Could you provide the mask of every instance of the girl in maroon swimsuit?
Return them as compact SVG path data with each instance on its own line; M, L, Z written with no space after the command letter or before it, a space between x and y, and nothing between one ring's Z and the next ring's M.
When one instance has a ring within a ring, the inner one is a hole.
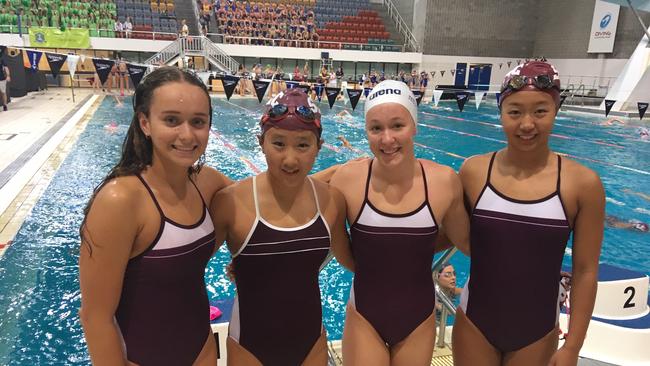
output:
M595 172L550 150L548 141L560 103L560 79L554 67L546 62L532 61L518 66L505 76L499 105L502 124L509 144L502 150L470 158L462 166L460 172L466 199L471 209L471 259L470 278L462 295L453 333L454 363L460 365L575 365L589 322L595 299L599 255L603 231L605 197L601 181ZM573 267L570 334L563 346L558 351L558 286L565 247L573 232ZM507 294L502 293L507 283Z

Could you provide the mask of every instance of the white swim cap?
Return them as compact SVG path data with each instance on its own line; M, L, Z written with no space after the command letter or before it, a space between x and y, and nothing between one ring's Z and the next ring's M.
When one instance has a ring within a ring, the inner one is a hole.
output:
M368 95L365 104L365 112L364 116L367 116L369 110L378 105L386 103L397 103L405 107L411 115L413 121L417 126L417 103L414 95L407 85L403 82L394 80L385 80L375 86Z

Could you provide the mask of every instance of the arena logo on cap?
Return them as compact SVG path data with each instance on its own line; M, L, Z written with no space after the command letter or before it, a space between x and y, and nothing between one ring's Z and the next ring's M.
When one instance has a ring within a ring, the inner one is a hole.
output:
M369 101L379 96L387 94L392 94L401 95L401 90L397 89L381 89L371 94L368 99Z

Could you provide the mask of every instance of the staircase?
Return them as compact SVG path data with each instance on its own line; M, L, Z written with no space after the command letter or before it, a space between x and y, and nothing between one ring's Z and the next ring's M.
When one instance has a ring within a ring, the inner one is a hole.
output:
M393 21L388 14L385 7L381 4L373 3L369 3L371 10L375 10L379 15L382 20L384 25L385 25L386 31L390 33L390 39L393 40L395 45L401 45L405 43L404 39L399 33Z
M203 36L188 36L190 37L180 38L173 42L153 56L145 61L145 64L156 65L164 64L167 65L172 65L176 63L178 59L187 56L202 56L220 71L229 74L233 74L237 71L239 64L236 60L229 56L209 39Z
M180 32L181 23L184 18L187 23L189 30L189 34L192 36L196 36L200 35L197 14L195 10L196 8L196 0L175 0L176 9L175 7L177 21L179 28L177 31Z

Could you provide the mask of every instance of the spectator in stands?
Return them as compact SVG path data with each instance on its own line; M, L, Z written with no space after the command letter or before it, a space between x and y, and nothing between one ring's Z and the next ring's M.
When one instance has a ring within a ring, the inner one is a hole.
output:
M420 76L419 85L420 83L420 91L424 96L424 93L428 85L429 77L427 72L425 71L421 71Z
M413 69L411 73L409 82L408 84L411 89L414 89L418 87L418 77L417 70Z
M122 35L123 29L123 25L116 16L114 19L114 27L113 29L116 35L116 37L121 38L123 37L123 33ZM69 27L69 24L65 24L66 27Z
M303 76L299 67L296 65L294 69L293 76L293 81L299 81L299 82L303 81Z
M189 34L189 28L188 28L186 19L182 19L181 23L180 36L183 37L187 37Z
M131 34L133 29L133 25L129 16L127 16L127 17L124 23L123 22L123 27L125 34L126 38L131 38Z
M336 70L335 74L337 82L336 85L337 89L341 87L342 80L344 76L343 68L340 65Z

